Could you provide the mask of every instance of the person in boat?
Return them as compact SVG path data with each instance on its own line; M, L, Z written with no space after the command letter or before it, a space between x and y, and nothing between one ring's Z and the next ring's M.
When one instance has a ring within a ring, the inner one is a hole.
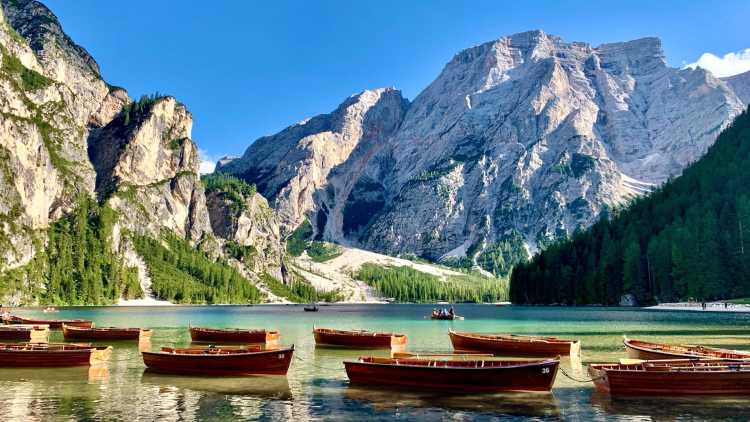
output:
M452 306L449 308L448 315L452 317L455 316L454 308Z

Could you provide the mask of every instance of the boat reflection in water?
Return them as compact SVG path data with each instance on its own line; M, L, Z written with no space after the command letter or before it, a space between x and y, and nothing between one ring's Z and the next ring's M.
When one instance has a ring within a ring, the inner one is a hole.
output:
M348 399L354 400L373 407L375 411L386 412L396 410L403 411L409 408L416 412L425 411L429 409L440 409L449 411L474 412L493 415L495 417L505 416L509 417L560 418L559 401L550 393L511 393L489 394L464 394L453 392L431 392L402 389L395 390L391 388L361 387L350 385L346 388L345 395Z
M721 419L744 420L750 420L750 408L747 396L681 396L671 397L662 395L646 396L633 396L613 397L604 393L594 391L591 397L591 404L594 408L611 417L623 417L642 420L677 420L681 419L696 420L717 420Z
M76 383L87 380L91 383L106 381L109 379L110 372L107 364L94 364L96 365L75 367L49 368L0 368L0 382L19 382L19 381L43 384Z
M287 376L256 376L234 377L200 377L160 374L147 370L143 372L141 380L143 384L155 386L221 394L228 395L244 395L270 399L285 400L293 399Z

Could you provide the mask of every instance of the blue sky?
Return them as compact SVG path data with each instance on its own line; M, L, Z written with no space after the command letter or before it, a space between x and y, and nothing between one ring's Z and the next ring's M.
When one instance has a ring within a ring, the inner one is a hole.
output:
M255 138L276 132L306 117L331 111L348 95L371 87L396 86L411 100L432 81L451 57L462 49L506 35L531 29L541 29L569 41L584 41L595 45L656 35L662 39L668 60L674 67L697 61L703 53L713 53L722 66L735 69L735 63L750 64L750 55L722 56L750 48L750 34L747 30L750 1L619 1L615 2L553 1L516 2L482 1L244 1L130 0L123 2L92 0L48 0L44 1L60 19L66 32L96 58L108 83L125 87L133 97L157 91L175 96L189 107L194 117L193 138L212 160L226 154L241 154ZM703 63L715 63L709 55Z

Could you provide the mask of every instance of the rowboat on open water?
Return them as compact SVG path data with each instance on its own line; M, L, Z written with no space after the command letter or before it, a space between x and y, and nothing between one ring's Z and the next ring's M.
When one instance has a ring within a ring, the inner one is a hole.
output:
M35 343L48 341L49 330L47 325L24 325L19 324L15 325L0 325L0 340L7 340L31 342Z
M89 328L93 327L94 323L89 320L76 319L60 320L44 320L28 318L25 318L13 315L6 315L3 319L6 324L44 325L48 325L49 329L61 329L63 324L70 326Z
M342 330L312 327L316 343L316 346L326 346L371 349L403 349L407 343L407 336L402 334L379 332L374 332L363 330Z
M637 363L595 364L589 365L589 373L599 391L613 395L716 395L750 395L750 362L731 360L708 360L680 359L678 360L660 360L642 361Z
M546 356L569 355L577 356L580 352L580 341L561 339L553 337L545 337L505 334L472 333L449 330L449 335L454 349L460 351L473 351L490 352L498 355L515 356Z
M271 331L263 329L217 328L197 327L189 326L192 342L230 343L246 343L250 344L271 343L278 342L280 336L278 331Z
M750 352L731 350L701 346L687 345L674 345L655 343L625 338L624 342L629 358L647 360L654 360L696 358L725 359L738 360L750 360Z
M112 346L95 347L90 345L60 344L30 343L11 344L0 343L0 367L63 367L84 366L107 361L112 351Z
M559 359L512 361L488 360L448 360L407 358L402 359L371 357L361 357L356 361L344 361L345 369L351 383L356 384L388 386L432 390L446 390L458 392L547 392L551 390L559 365Z
M107 327L96 328L92 327L90 328L71 326L63 323L62 329L65 340L96 340L100 341L109 340L137 340L150 338L152 333L151 329L131 328Z
M257 347L243 347L235 348L219 347L197 348L175 348L163 347L159 352L142 352L144 363L151 372L185 375L218 376L275 375L286 375L293 356L294 346L288 348L264 349Z

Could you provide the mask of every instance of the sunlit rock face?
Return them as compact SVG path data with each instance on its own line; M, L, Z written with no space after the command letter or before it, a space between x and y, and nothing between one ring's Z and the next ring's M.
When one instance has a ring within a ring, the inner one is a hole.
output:
M362 142L363 136L348 137L360 141L343 148L332 123L352 104L351 98L332 114L319 116L254 142L240 159L227 160L218 170L239 175L256 184L291 228L308 217L320 237L392 254L409 253L430 257L475 255L486 247L519 234L532 253L539 245L593 223L604 207L622 203L631 196L646 192L701 156L723 127L744 107L733 87L703 70L668 68L659 39L653 38L595 46L579 42L569 42L537 30L501 38L460 52L445 67L439 76L409 105L400 97L389 102L388 113L369 114L382 120L356 120L357 135L371 129L373 142Z

